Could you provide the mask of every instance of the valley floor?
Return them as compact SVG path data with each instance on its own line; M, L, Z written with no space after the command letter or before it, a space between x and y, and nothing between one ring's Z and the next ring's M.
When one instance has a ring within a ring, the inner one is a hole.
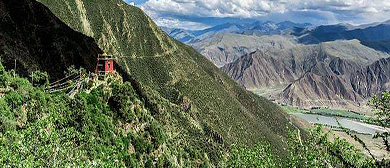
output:
M307 129L312 127L313 125L318 124L323 126L323 130L325 133L329 133L331 141L336 137L343 139L345 139L356 147L364 153L369 156L368 152L361 144L351 137L355 135L364 142L373 155L380 160L383 159L389 159L390 157L389 153L385 149L381 140L382 139L374 139L373 136L375 133L375 131L380 131L386 129L379 126L367 123L370 116L362 115L358 113L346 110L328 109L312 109L310 110L296 107L288 106L280 106L293 118L299 121L300 126ZM341 125L346 128L350 131L351 135L349 135L343 130L339 127L337 122L340 122Z
M354 110L341 109L321 108L315 108L295 107L280 103L275 100L275 93L279 93L285 87L281 86L271 88L255 89L247 89L250 91L260 96L266 97L268 99L278 104L285 112L289 113L291 117L295 119L301 127L308 129L312 127L315 124L323 125L324 132L330 133L330 138L331 140L337 137L345 139L356 147L362 151L367 155L369 155L368 151L366 151L360 143L355 140L349 135L344 131L340 129L337 122L340 122L342 126L350 130L352 135L355 135L364 142L375 157L379 159L390 159L390 154L384 149L383 142L379 139L373 139L373 135L375 134L375 131L380 131L386 129L378 126L370 122L370 118L374 116L373 112L370 110L365 110L364 107L362 111Z

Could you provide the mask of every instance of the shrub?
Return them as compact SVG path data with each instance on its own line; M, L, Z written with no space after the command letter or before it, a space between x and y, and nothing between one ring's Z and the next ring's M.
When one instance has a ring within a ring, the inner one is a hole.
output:
M151 122L153 123L149 126L148 130L150 133L152 137L152 141L155 147L156 148L157 148L166 141L166 136L164 131L162 127L156 122Z

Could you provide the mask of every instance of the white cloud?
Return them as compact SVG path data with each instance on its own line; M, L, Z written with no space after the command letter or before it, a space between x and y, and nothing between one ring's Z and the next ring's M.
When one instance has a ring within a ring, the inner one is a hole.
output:
M157 18L153 21L155 21L157 25L165 27L174 28L180 28L190 30L196 30L208 28L209 26L199 22L183 21L181 21L181 20L169 17L159 17L161 18Z
M175 18L182 21L191 18L211 18L209 17L224 18L228 17L233 18L261 18L278 15L287 15L293 13L304 12L329 15L325 16L332 19L327 23L344 21L354 23L363 23L369 21L383 21L390 12L390 0L149 0L140 7L155 19L155 20L161 17L168 17ZM313 18L320 17L314 14Z

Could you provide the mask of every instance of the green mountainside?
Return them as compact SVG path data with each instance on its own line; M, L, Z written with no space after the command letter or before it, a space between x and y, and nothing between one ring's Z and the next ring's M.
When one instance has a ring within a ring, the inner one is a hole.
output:
M69 1L65 0L40 0L40 2L49 7L53 13L71 27L78 31L93 37L104 52L117 56L120 68L132 78L155 91L150 91L149 95L159 94L173 104L180 105L188 103L190 107L189 114L203 126L211 127L224 143L229 144L237 143L242 144L253 144L262 139L269 141L279 150L283 148L282 140L286 133L286 126L293 127L289 122L286 115L279 107L268 101L244 90L220 71L204 57L191 48L169 37L160 30L144 12L119 0L98 0L94 1L80 0Z
M274 104L244 90L191 48L169 38L139 9L127 5L121 1L96 1L92 4L88 1L46 1L68 24L74 22L73 28L94 37L98 44L92 39L73 30L62 22L46 7L34 0L24 0L6 1L0 0L0 36L0 70L0 164L4 167L153 167L163 168L184 167L373 167L380 164L369 158L344 140L336 138L330 141L328 137L330 133L323 133L321 127L305 132L295 129L283 111ZM85 74L91 70L101 47L106 52L114 55L118 58L117 72L107 74L102 78L95 78ZM58 84L48 83L70 73L77 76L63 83L76 88L54 91L50 88ZM15 59L24 67L23 71L17 69L17 74L12 68L11 59ZM120 27L116 13L120 20L127 20L125 25ZM37 74L26 78L26 73ZM84 8L93 4L97 8ZM68 65L75 63L77 69ZM67 9L60 9L64 3ZM104 25L97 24L100 20ZM76 6L77 11L71 10Z
M120 0L108 1L42 1L49 9L34 0L23 1L0 1L2 34L0 55L8 70L13 69L12 60L17 59L18 67L24 67L23 71L17 71L22 77L35 70L47 71L51 82L65 75L64 71L72 64L92 71L97 54L103 51L116 57L118 64L116 68L123 79L123 85L120 79L115 83L109 80L97 88L89 88L69 99L64 93L50 94L43 91L46 86L46 75L34 76L34 86L24 78L12 77L2 68L2 82L0 98L3 102L1 116L3 157L2 161L10 165L22 166L26 164L60 166L75 164L98 165L111 164L113 159L116 165L128 165L135 161L142 167L146 167L148 160L155 165L160 161L167 167L198 167L202 165L219 166L227 156L230 144L253 145L260 141L269 142L272 150L283 156L288 128L294 128L287 116L278 106L243 89L205 58L190 47L174 40L162 32L140 9L128 5ZM50 157L54 157L58 162L48 163ZM93 37L97 44L90 38L84 35ZM38 138L30 138L37 134ZM83 33L78 33L69 28Z
M69 65L78 65L90 71L94 68L85 63L93 64L100 50L94 40L71 29L52 14L48 8L33 0L22 1L0 1L0 35L5 38L0 38L0 55L1 59L0 68L0 165L11 167L84 167L100 166L107 167L185 167L216 166L223 163L225 154L228 149L220 140L220 136L206 125L202 125L191 117L187 105L176 105L134 80L130 82L123 82L122 78L117 75L109 77L104 81L91 81L86 83L85 90L70 96L64 92L49 93L46 89L48 85L48 77L55 80L57 75L63 76ZM18 67L25 66L24 72L19 70L15 74L8 70L13 68L8 61L16 58ZM35 69L47 70L49 75L44 72L34 72L34 77L24 78L18 76L27 73ZM12 68L5 68L2 63L9 64ZM77 80L72 80L68 82L76 84Z
M33 5L30 1L26 1L29 3L5 2L0 1L0 30L0 55L4 66L8 69L12 69L16 68L17 73L27 76L31 71L40 70L47 72L53 80L63 77L63 73L69 66L73 65L77 67L83 67L88 70L92 71L95 67L97 54L102 52L93 39L73 30L64 23L49 11L44 5L36 3Z

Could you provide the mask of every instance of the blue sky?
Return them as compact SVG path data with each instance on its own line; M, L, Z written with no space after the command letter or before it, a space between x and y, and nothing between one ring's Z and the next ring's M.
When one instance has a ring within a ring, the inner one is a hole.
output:
M390 0L135 0L137 6L144 10L158 25L170 27L190 29L200 29L212 26L226 22L242 22L250 20L272 21L276 22L285 21L291 21L300 23L307 22L317 25L342 23L359 24L363 24L375 22L382 22L390 19Z

